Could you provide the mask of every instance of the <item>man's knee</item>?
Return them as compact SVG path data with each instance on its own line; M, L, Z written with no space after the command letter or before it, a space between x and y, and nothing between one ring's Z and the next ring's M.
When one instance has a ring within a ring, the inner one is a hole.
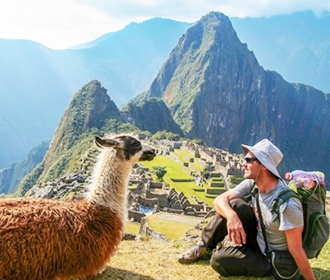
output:
M230 261L227 255L219 251L215 251L212 256L210 260L210 264L213 269L221 275L226 277L231 275L226 271L226 269L229 265L230 266L232 261Z
M247 211L252 213L253 214L251 207L244 199L240 198L235 198L231 200L229 202L232 208L236 211L242 212Z
M230 201L230 204L233 209L238 215L243 223L244 223L244 220L248 220L246 221L251 222L251 218L252 220L256 220L252 209L250 205L246 203L243 199L239 198L237 198Z
M261 254L261 255L252 248L248 246L230 246L228 247L222 247L214 252L210 260L210 263L213 269L221 275L226 277L230 276L241 275L250 275L259 277L263 277L270 274L271 270L271 265L266 257Z

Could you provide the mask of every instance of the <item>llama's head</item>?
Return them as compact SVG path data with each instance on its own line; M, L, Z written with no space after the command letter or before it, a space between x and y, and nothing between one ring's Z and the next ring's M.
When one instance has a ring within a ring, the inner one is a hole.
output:
M121 135L117 135L110 137L101 138L96 136L94 141L96 145L100 148L111 148L115 149L118 153L122 154L125 159L133 163L146 160L149 161L153 159L156 156L155 149L148 145L142 143L137 139L131 135L119 134Z

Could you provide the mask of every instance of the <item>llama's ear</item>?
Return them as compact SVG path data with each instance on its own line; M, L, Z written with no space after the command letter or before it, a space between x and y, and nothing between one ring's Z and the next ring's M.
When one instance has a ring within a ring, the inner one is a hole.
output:
M95 136L94 142L99 148L110 147L114 147L119 144L118 142L113 139L107 139L101 138L97 136Z

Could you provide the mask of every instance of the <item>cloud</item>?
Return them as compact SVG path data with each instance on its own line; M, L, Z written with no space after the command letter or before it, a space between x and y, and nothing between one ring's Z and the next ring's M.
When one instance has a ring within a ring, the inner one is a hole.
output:
M269 16L281 14L290 14L297 11L311 10L317 13L326 10L330 10L330 0L316 0L312 1L308 0L206 0L202 1L198 0L125 0L118 1L114 0L72 0L77 4L83 4L98 9L108 16L113 17L118 17L119 15L124 19L154 17L163 17L182 20L196 21L201 17L211 11L219 11L231 17L256 17Z
M202 1L198 0L84 0L32 0L26 1L14 0L0 2L0 38L27 39L42 43L51 48L66 48L74 45L91 41L104 34L122 29L131 22L140 22L155 17L163 17L181 21L192 22L198 21L201 17L212 11L219 11L230 17L256 17L289 14L299 11L311 10L317 13L330 10L330 0L206 0Z
M0 4L0 38L27 39L42 43L49 47L58 48L63 48L68 47L91 40L108 32L114 26L117 30L126 23L120 20L110 18L98 9L87 5L78 5L73 1L59 0L53 1L33 0L27 1L13 0L10 2Z

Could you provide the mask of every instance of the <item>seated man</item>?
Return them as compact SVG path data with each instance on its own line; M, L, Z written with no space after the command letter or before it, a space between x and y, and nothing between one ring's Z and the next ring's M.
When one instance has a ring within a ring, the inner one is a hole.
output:
M210 262L212 267L222 276L249 275L257 277L263 277L269 275L274 275L276 279L283 279L275 272L269 259L266 248L270 251L274 250L287 251L289 256L299 269L292 277L285 279L301 279L316 280L302 245L303 213L301 202L295 198L291 198L280 214L280 219L274 219L271 210L272 202L284 188L288 188L283 182L276 168L284 156L281 152L270 140L264 139L253 146L241 145L245 155L243 166L244 170L244 180L234 188L218 196L214 202L216 214L202 231L202 239L191 248L179 256L179 263L191 263L204 256L213 250ZM255 190L250 203L246 203L246 197L251 196L251 189ZM223 241L226 236L232 244L228 246L223 245ZM263 223L266 236L265 240L260 222L260 217ZM258 205L261 213L259 216Z

